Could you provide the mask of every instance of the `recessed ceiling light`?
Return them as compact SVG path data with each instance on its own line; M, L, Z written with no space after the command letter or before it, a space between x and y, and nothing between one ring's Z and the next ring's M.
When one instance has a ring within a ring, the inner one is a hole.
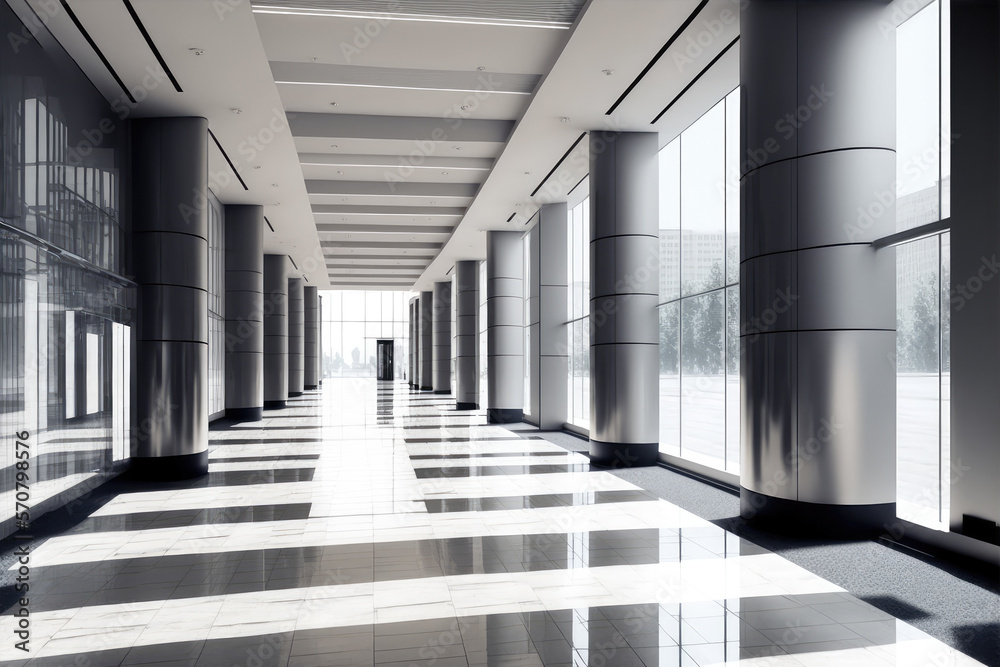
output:
M607 68L609 69L603 69L602 71L606 76L610 76L614 74L614 69L613 69Z
M280 206L281 204L280 202L276 202L275 205L276 206Z
M525 171L524 174L526 175L530 175L531 173L531 171Z
M570 118L565 116L560 119L560 122L564 123L568 123L570 122Z
M448 17L439 15L386 12L365 12L276 6L262 4L253 6L253 13L290 15L384 21L406 21L498 26L507 27L556 29L565 30L571 27L571 22L560 21L509 20L488 18L456 17Z
M272 183L272 187L276 188L279 187L277 183Z
M484 66L478 66L477 69L479 71L485 71L486 69L486 67Z
M521 205L520 203L516 203L515 206L516 207L520 207Z
M283 85L331 86L363 88L428 91L453 93L457 92L474 93L481 93L483 89L476 89L446 88L426 86L408 86L352 83L321 81L303 81L277 80L274 84ZM515 91L491 89L489 94L522 95L531 95L531 91Z
M338 148L338 145L336 144L331 144L331 148L335 148L334 149Z
M195 56L199 56L204 55L205 51L204 49L196 47L189 48L189 49Z
M339 102L331 102L330 105L335 107L340 105L337 103Z
M453 149L459 151L457 150L461 150L461 146L459 146L455 145L454 147L453 145Z
M231 112L236 115L242 114L242 110L243 109L234 107L230 109Z
M449 172L445 171L441 173L443 174L441 175L448 175Z
M469 109L471 107L468 105L463 105L459 108L464 111L465 111Z
M342 175L345 173L341 170L338 170L337 173L338 175Z
M254 165L253 169L254 168L256 170L260 170L262 168L261 165Z

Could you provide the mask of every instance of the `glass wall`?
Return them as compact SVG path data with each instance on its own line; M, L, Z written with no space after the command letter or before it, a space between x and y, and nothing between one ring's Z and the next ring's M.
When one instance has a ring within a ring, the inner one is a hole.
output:
M398 291L323 291L321 370L323 378L342 377L377 377L377 340L394 340L394 379L406 379L407 362L409 350L408 309L409 293Z
M225 251L224 210L218 199L210 191L208 199L209 233L209 274L208 304L209 340L209 413L211 417L223 416L225 409Z
M27 509L28 522L90 490L121 469L129 454L130 418L132 294L126 279L125 228L120 215L120 171L124 163L124 138L118 116L68 56L52 40L41 46L6 3L0 3L0 33L19 36L16 44L2 55L4 80L0 92L2 172L0 179L0 427L10 440L0 453L0 538L18 529L15 513Z
M913 5L920 3L926 5L898 26L896 35L897 65L896 228L901 231L950 217L950 146L952 141L950 127L950 3L946 0L913 0Z
M733 473L739 473L739 186L738 163L739 129L739 92L737 88L672 141L660 152L660 451Z
M523 325L523 338L522 343L523 357L523 415L531 418L531 346L530 342L531 332L530 296L531 292L531 236L528 232L522 238L522 252L523 268L522 293Z
M590 406L590 201L588 197L570 209L567 239L568 274L567 283L569 291L568 306L568 344L570 356L570 368L568 394L568 423L584 429L589 429Z
M948 530L950 501L950 232L944 232L896 247L897 369L897 514L902 518L940 530ZM897 27L897 179L896 228L899 232L950 217L950 64L949 60L950 4L947 0L933 0Z
M488 397L489 388L488 377L488 346L487 327L488 323L487 304L487 274L486 261L479 261L479 281L478 285L479 305L479 371L480 375L479 382L479 406L484 409L489 406Z

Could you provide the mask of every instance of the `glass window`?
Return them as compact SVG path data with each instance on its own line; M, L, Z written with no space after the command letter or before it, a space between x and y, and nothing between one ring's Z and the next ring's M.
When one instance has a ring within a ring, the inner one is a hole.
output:
M947 530L949 519L947 506L950 463L950 423L946 421L950 403L950 367L949 363L950 329L948 286L950 267L950 235L942 234L904 244L896 248L897 330L897 375L896 382L897 404L897 512L900 517L930 527Z
M567 264L569 271L567 279L571 297L569 315L571 324L568 328L571 373L568 379L568 422L581 428L589 428L590 400L590 197L588 197L570 210L567 245L570 255Z
M725 178L726 115L724 102L716 105L682 133L680 153L681 215L682 242L681 263L682 295L694 294L722 287L725 280L724 268L726 207Z
M950 217L950 64L946 37L950 29L950 8L947 0L935 0L898 26L896 34L897 62L896 117L897 136L896 141L896 228L899 232Z
M376 353L377 340L392 338L395 342L394 374L397 379L403 379L407 371L409 342L409 317L408 294L400 292L359 291L325 291L321 293L322 303L322 377L375 377L377 372ZM366 313L371 315L371 319L366 319Z
M660 452L738 474L739 470L739 185L738 162L739 140L739 92L737 88L663 148L660 154L660 378Z

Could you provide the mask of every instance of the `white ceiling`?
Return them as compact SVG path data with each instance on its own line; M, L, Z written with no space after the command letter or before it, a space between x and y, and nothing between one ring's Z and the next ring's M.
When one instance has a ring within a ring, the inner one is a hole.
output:
M157 62L122 0L68 0L71 9L139 103L117 102L130 116L203 115L246 186L244 190L219 150L212 147L213 189L223 203L261 203L274 232L265 231L265 252L288 254L314 285L348 289L429 289L434 281L447 279L455 260L485 258L485 229L525 229L540 204L559 200L588 173L588 131L657 131L663 145L738 84L739 43L718 57L738 35L738 0L627 0L254 0L131 0L137 15L184 92L164 80L142 89ZM45 23L109 100L123 100L123 90L70 19L60 11ZM639 80L635 80L674 35L673 43ZM610 116L605 113L634 81L632 90ZM46 0L26 0L42 16ZM684 91L655 125L650 122Z

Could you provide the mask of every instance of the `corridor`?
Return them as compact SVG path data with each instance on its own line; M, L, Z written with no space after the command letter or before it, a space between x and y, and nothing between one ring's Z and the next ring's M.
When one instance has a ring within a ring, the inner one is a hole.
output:
M339 378L288 402L288 408L266 412L262 422L213 426L208 477L156 485L117 480L95 501L56 511L46 520L66 527L30 544L30 654L13 648L17 620L9 609L0 620L3 665L435 665L601 665L658 667L734 663L777 665L969 665L978 663L799 567L645 491L536 434L486 424L483 411L455 411L453 398L412 391L404 384ZM6 557L7 582L18 566Z

